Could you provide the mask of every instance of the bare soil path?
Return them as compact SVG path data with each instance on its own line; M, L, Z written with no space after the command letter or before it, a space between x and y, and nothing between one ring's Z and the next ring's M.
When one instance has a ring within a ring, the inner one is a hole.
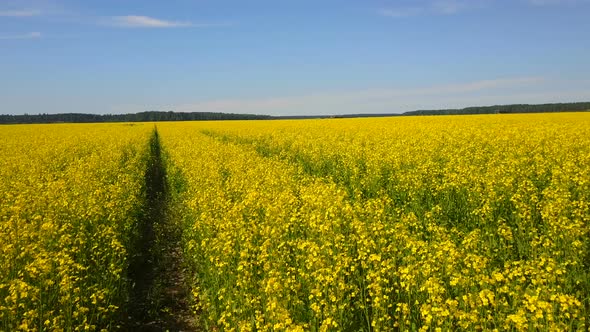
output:
M134 249L135 254L131 257L128 276L132 284L128 309L127 321L123 323L123 331L199 331L195 317L191 312L189 300L190 295L185 278L186 273L183 268L181 241L182 231L168 214L169 204L169 196L166 178L166 169L162 159L161 147L158 133L155 129L150 141L150 157L145 174L146 198L144 213L139 224L139 235Z

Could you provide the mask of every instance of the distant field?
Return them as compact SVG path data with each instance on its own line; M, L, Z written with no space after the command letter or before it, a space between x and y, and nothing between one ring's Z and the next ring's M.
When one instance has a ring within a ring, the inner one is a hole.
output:
M20 125L0 127L0 330L116 330L129 302L134 281L129 275L130 260L138 251L139 226L149 192L146 169L153 163L154 139L162 150L161 160L166 182L166 222L181 230L179 245L191 298L191 308L204 330L267 331L514 330L587 330L590 311L590 113L554 114L490 115L345 119L157 123L158 136L153 135L154 124ZM156 234L155 249L170 238Z

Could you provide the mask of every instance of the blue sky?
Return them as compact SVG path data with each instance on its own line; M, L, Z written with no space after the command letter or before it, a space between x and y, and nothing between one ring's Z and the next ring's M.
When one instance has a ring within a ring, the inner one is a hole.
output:
M117 0L0 0L0 114L80 112L97 113L123 113L150 110L204 111L285 115L401 112L411 110L500 104L590 101L590 0L457 0L273 1L181 0L177 1Z

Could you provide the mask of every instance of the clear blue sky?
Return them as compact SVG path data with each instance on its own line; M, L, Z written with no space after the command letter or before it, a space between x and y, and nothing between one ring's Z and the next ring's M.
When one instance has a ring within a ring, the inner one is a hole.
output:
M329 1L315 0L269 1L182 0L178 1L116 0L0 0L0 114L79 112L102 113L123 113L150 110L207 111L268 114L330 114L399 112L417 109L519 103L590 101L590 0L473 0Z

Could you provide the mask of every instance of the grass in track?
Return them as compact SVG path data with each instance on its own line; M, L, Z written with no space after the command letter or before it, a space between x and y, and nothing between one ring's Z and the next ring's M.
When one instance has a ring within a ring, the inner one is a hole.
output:
M163 160L159 134L156 128L150 140L150 153L147 168L145 174L145 205L144 212L139 221L137 240L133 251L135 254L131 257L128 276L132 285L130 292L127 321L123 325L124 330L143 331L198 331L195 317L191 313L189 307L189 289L186 284L182 258L181 241L182 230L169 215L170 207L170 200L166 174L166 168Z

